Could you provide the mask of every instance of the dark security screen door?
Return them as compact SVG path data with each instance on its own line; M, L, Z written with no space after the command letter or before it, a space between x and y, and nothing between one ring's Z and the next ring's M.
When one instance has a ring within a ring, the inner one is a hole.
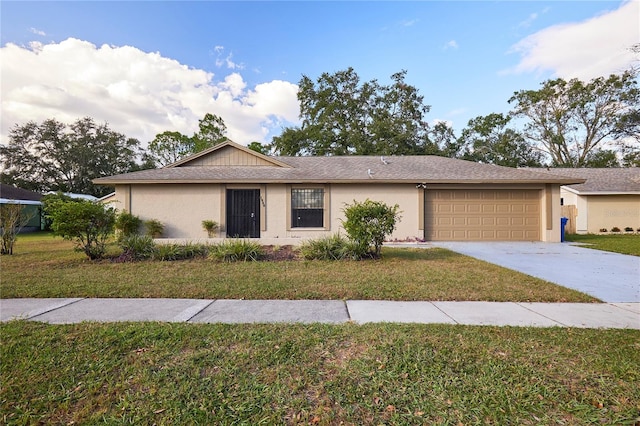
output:
M227 229L226 236L232 238L260 238L260 189L228 189L226 201L227 203L227 212L226 217Z

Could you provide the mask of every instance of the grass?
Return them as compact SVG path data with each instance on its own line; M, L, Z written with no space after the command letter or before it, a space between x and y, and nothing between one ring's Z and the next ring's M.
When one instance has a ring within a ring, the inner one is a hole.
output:
M451 300L562 302L593 302L598 301L587 295L532 277L440 248L420 249L385 248L382 260L354 262L308 261L252 262L220 263L209 259L169 262L148 261L131 263L90 262L80 253L73 252L71 242L41 234L19 237L14 256L2 256L2 285L0 292L1 298L34 297L121 297L225 299L315 299Z
M640 332L632 330L611 330L474 327L443 325L212 325L140 323L54 325L17 321L0 324L1 348L0 424L71 424L122 423L167 425L178 424L502 424L532 425L537 424L638 424L640 412Z
M617 234L603 235L587 234L583 235L579 234L571 234L565 236L566 241L576 242L586 244L585 247L600 250L613 252L637 256L640 256L640 234Z

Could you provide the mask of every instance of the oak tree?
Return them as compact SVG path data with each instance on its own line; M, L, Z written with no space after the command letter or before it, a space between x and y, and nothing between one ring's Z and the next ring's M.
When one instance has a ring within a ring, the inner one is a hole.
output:
M280 136L274 137L271 146L273 150L281 155L398 155L423 153L427 137L428 125L424 118L430 107L423 103L423 98L415 87L405 83L406 71L402 71L392 75L390 84L382 85L376 80L361 82L359 75L351 68L333 73L324 73L315 81L304 75L299 83L298 99L300 104L301 126L286 128Z
M640 137L639 128L640 92L635 71L631 70L618 75L596 78L586 82L576 79L566 81L560 78L543 82L540 90L522 90L515 93L508 101L514 105L512 116L526 119L523 135L532 145L549 155L552 166L573 167L581 167L588 166L589 160L598 150L613 147L620 151L629 150L637 150Z
M16 125L9 131L9 144L0 145L0 162L2 166L2 179L5 183L38 192L57 191L82 193L100 196L112 191L106 187L95 186L91 181L96 178L128 172L140 168L136 161L139 154L140 144L138 140L130 138L109 128L108 124L97 124L90 116L77 120L69 126L54 119L48 119L40 123L32 121L22 125Z

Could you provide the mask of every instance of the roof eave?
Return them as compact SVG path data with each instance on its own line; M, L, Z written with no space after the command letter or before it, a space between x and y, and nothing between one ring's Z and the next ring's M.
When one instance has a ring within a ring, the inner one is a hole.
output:
M93 184L110 186L119 185L142 184L182 184L187 183L210 184L252 184L305 183L324 184L328 183L343 184L372 184L376 183L385 184L424 184L428 185L455 184L493 184L532 184L536 185L552 184L563 185L563 182L547 181L541 181L517 179L445 179L440 180L426 179L323 179L316 178L290 179L180 179L147 179L125 180L114 180L107 178L101 178L93 180Z

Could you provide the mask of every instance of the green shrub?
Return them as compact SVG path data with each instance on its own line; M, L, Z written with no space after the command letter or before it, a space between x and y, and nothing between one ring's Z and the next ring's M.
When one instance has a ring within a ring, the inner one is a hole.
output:
M147 235L153 238L159 238L162 234L164 230L164 226L159 220L151 219L144 222L144 224L146 231L146 235Z
M184 245L172 244L161 244L156 247L155 259L162 261L170 261L190 259L200 257L206 257L209 250L206 245L196 244L188 244Z
M47 231L52 231L52 220L50 215L53 211L55 204L62 201L71 202L84 201L79 199L75 199L63 194L62 192L58 191L57 193L53 193L49 194L43 196L41 200L42 204L42 210L44 214L43 229Z
M129 236L138 234L141 226L142 225L142 221L139 217L128 212L122 212L117 215L115 223L115 229L118 233L118 238L123 239L129 237Z
M376 257L380 257L382 245L386 236L393 232L400 218L398 205L391 207L382 202L373 201L368 199L363 202L358 202L354 200L354 203L345 207L344 211L346 219L341 222L350 240L355 244L358 256L363 257L370 253L370 249L373 245L373 251L371 254Z
M106 241L113 232L116 214L114 209L99 203L84 200L74 201L57 200L47 206L48 215L52 221L52 229L54 234L75 242L77 251L82 251L92 260L102 258L106 249Z
M235 240L227 240L220 244L211 246L210 255L215 259L226 262L247 261L259 261L264 255L262 247L257 243L245 240Z
M355 244L338 234L328 236L306 241L300 247L300 252L305 260L332 260L355 259L359 258Z
M131 234L120 239L119 244L123 251L123 255L126 259L135 260L144 260L153 258L156 253L157 248L153 240L150 236L145 235Z

